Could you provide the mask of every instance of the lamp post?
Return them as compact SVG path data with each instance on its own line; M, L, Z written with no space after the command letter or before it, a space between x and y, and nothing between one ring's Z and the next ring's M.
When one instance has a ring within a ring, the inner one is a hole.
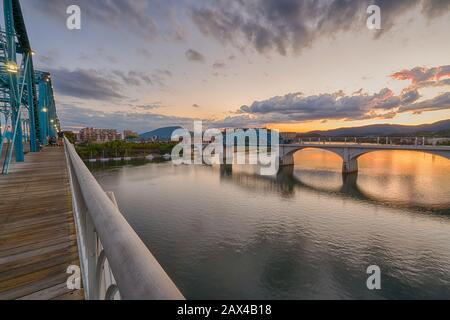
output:
M46 141L44 142L47 142L47 138L49 130L48 115L48 110L45 106L42 110L43 114L44 112L45 126L45 139Z

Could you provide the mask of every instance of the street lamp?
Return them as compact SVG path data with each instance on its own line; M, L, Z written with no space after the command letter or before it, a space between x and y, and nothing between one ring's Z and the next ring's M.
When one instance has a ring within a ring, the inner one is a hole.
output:
M13 61L9 61L5 63L5 68L8 73L10 73L14 74L18 73L19 69L18 65Z

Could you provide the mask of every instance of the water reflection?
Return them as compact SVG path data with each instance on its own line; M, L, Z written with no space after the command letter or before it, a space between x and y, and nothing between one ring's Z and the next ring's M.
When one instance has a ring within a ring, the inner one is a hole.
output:
M378 176L375 178L359 173L343 174L335 171L317 170L303 170L295 166L288 166L280 168L278 174L272 177L259 175L259 168L255 166L230 166L226 166L220 166L220 175L224 182L228 180L242 187L247 188L256 193L269 190L283 197L294 197L296 187L335 196L349 197L357 200L394 207L402 207L420 210L437 214L450 214L450 202L448 197L440 198L436 203L422 203L418 201L417 192L414 182L414 176L392 177ZM368 184L373 185L382 190L388 190L392 184L395 186L399 185L400 192L385 194L385 192L380 193L367 191L369 189ZM449 186L437 186L437 188L444 188ZM362 183L357 182L362 179ZM399 178L400 182L395 180ZM430 193L434 191L429 190Z
M258 168L246 166L174 166L169 163L143 163L137 166L114 166L112 170L105 168L94 172L104 189L115 192L120 208L129 222L186 296L191 299L253 299L376 298L450 298L450 267L449 165L439 160L420 156L415 163L400 155L372 154L381 158L361 158L359 174L342 176L339 163L327 154L311 154L305 151L296 155L296 166L284 168L275 176L260 176ZM366 287L366 268L373 264L380 266L382 273L382 291L369 291ZM424 165L437 168L416 168ZM403 165L396 164L399 158Z

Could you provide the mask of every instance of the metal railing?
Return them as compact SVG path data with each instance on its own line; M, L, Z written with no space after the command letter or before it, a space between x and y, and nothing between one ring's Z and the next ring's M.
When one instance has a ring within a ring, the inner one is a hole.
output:
M82 277L86 298L93 300L108 300L120 299L135 300L139 299L160 300L182 300L184 297L120 212L112 193L105 193L78 155L73 145L65 138L65 148L70 177L72 193L74 214L76 225Z

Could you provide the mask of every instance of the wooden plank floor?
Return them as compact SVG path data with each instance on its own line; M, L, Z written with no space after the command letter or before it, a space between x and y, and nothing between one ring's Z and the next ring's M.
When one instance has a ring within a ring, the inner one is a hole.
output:
M0 299L84 299L83 290L67 290L66 282L69 276L66 272L69 265L80 265L78 251L75 225L73 217L71 196L64 148L47 148L40 152L27 154L25 163L14 163L10 168L10 174L6 176L0 175Z

